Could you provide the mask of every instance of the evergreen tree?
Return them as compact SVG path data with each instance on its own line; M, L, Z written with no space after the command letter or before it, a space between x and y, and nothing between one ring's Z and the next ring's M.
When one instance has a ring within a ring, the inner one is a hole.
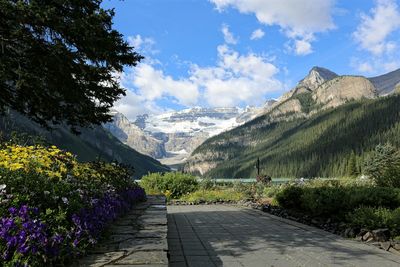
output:
M10 108L28 116L35 121L45 126L56 123L65 122L74 130L76 126L83 126L105 122L112 118L108 113L113 104L120 96L124 95L124 91L113 77L113 73L122 71L124 65L135 66L142 57L134 51L123 38L121 34L112 28L113 10L106 10L100 7L102 0L50 0L46 1L36 0L27 1L19 0L1 0L0 5L0 113Z
M357 159L355 154L353 150L352 153L351 152L347 167L347 175L352 176L356 176L360 173L358 173L357 163Z

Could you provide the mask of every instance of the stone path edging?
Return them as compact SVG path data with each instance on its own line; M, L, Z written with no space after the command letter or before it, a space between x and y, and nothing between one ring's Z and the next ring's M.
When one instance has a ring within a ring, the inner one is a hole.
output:
M164 267L168 266L167 220L166 200L164 196L148 196L148 201L136 204L126 215L115 221L109 229L109 235L104 241L99 243L95 248L89 251L88 255L73 264L74 267L88 266L92 267L143 266L147 267L154 266Z

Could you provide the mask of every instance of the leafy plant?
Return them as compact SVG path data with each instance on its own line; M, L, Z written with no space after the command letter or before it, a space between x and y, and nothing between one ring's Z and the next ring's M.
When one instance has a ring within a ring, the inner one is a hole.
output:
M302 188L297 186L288 186L283 190L276 195L276 199L280 205L286 208L291 209L300 209L302 204L301 200L303 193L304 193Z
M400 208L393 211L389 209L380 207L379 208L367 207L362 206L356 209L347 215L348 220L353 226L358 227L363 227L372 230L380 228L388 228L394 230L400 230L400 229L396 228L399 226L399 221L395 222L395 217L397 217L400 211Z
M204 190L202 189L183 196L182 195L181 200L193 203L216 202L236 202L244 199L245 198L244 194L236 191L231 188L226 188L228 189L220 189Z
M165 194L168 189L168 193L171 198L178 198L183 195L190 193L198 189L199 185L197 178L193 176L188 174L184 174L179 172L170 172L166 173L156 173L150 174L143 176L139 184L145 189L147 193L152 194Z

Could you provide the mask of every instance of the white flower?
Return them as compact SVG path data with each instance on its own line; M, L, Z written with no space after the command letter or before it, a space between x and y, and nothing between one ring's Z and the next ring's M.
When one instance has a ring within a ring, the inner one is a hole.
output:
M62 197L62 202L63 200L64 204L68 204L68 199L66 197Z
M1 184L0 187L0 191L4 190L7 186L5 185L7 184Z
M44 191L45 196L46 195L49 195L51 193L48 191Z

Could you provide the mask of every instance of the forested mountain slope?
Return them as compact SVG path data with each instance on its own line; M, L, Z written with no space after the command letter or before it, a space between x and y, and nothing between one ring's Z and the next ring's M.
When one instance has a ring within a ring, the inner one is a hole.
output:
M14 131L42 137L49 143L76 154L79 161L92 161L99 157L105 160L110 161L116 160L119 162L133 166L135 171L134 175L137 179L149 172L157 172L168 171L169 169L156 160L148 156L142 154L122 143L110 133L100 126L96 126L91 129L79 129L82 133L79 135L72 134L67 127L60 126L56 129L52 131L48 131L44 129L37 124L15 112L11 112L6 116L0 117L0 131L4 135L9 135Z
M310 115L306 117L293 117L280 120L271 119L271 113L266 114L239 127L209 139L194 151L190 159L185 166L185 170L194 173L198 173L213 177L254 177L256 173L255 164L259 156L261 161L262 173L277 177L331 177L357 174L362 172L362 165L363 157L379 143L389 142L400 147L400 95L395 95L373 99L363 99L355 101L351 101L335 108L329 108ZM315 105L311 98L305 97L301 101Z

